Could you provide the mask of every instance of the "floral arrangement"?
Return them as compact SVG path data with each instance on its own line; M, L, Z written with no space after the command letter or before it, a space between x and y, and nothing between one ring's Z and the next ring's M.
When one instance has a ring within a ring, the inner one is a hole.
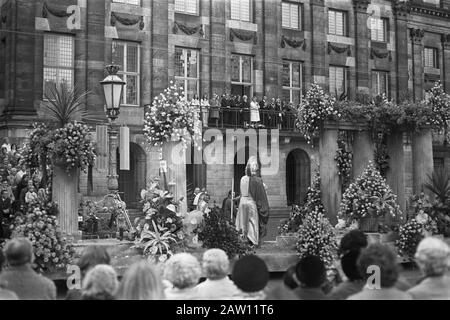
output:
M303 223L298 230L299 235L297 243L297 250L300 258L310 255L314 255L320 257L329 268L333 266L333 262L336 256L338 246L334 228L329 221L320 210L317 206L314 210L307 215Z
M336 153L335 159L338 169L338 173L341 180L342 190L345 190L348 186L351 180L352 162L353 154L348 148L344 140L340 139L338 141L338 149Z
M224 250L228 255L230 259L252 253L252 249L247 241L243 239L242 234L236 230L235 226L222 214L220 208L214 207L210 213L204 215L203 223L198 234L198 239L203 242L203 247L208 248L218 248Z
M61 234L58 226L56 217L48 214L44 207L37 204L30 207L26 214L17 216L12 226L12 237L26 237L32 242L35 255L34 268L39 272L53 272L59 270L63 270L72 259L74 251L71 246Z
M376 216L383 216L387 214L393 217L396 217L401 214L399 206L396 202L396 196L387 184L385 179L381 175L379 171L375 167L371 161L364 171L347 189L343 195L338 216L349 221L358 220L372 214Z
M170 80L170 86L163 91L159 96L155 97L149 109L145 114L144 123L144 133L150 146L160 146L165 142L173 140L177 141L181 140L184 147L187 147L187 141L192 139L197 147L202 134L198 111L195 106L190 105L186 100L184 96L183 88L178 86Z
M297 117L296 126L303 135L309 144L312 144L313 137L317 137L320 128L324 121L330 118L339 118L341 115L335 104L335 99L327 95L320 86L316 84L312 84L299 107Z
M375 144L374 159L375 165L377 169L384 178L389 168L389 160L390 158L387 151L387 147L383 139L385 135L383 134L379 134Z
M33 128L30 133L30 138L28 143L24 149L24 160L27 167L31 169L39 168L42 161L47 159L47 153L48 145L51 141L49 134L49 129L46 124L42 123L33 123ZM46 159L42 159L45 157Z
M183 215L177 212L176 207L177 203L172 200L172 195L168 192L161 189L157 182L152 182L147 190L141 190L141 195L145 217L139 220L136 227L137 235L135 242L137 248L142 249L143 254L147 256L149 260L163 262L169 258L175 251L177 246L181 246L185 236L183 229Z
M410 201L413 212L412 213L415 217L414 219L421 224L422 224L424 232L429 235L436 234L438 233L438 224L435 218L432 213L433 206L429 199L428 195L425 195L423 192L419 195L415 195L411 196Z
M74 168L79 168L86 172L89 165L93 165L95 160L95 147L90 137L89 130L87 126L76 121L64 125L64 127L58 128L52 132L52 139L50 145L48 146L49 150L49 154L53 164L59 164L63 163L66 167L67 172L69 172Z
M412 219L406 223L399 228L399 238L396 242L396 245L399 250L399 252L409 258L413 258L417 247L419 243L424 237L423 229L423 225L415 219Z
M280 235L284 235L297 232L300 226L306 217L310 212L316 208L322 213L324 213L324 207L321 198L321 189L320 184L321 184L319 171L317 170L315 174L315 177L312 185L308 188L306 200L303 206L294 205L290 214L289 218L281 222L278 228L278 232Z

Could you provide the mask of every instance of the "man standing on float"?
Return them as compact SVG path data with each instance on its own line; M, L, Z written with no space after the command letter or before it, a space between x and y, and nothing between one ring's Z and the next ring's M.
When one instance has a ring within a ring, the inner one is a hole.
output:
M240 185L241 196L236 221L236 226L237 230L241 230L243 234L254 246L258 246L260 243L260 239L266 235L266 225L268 221L269 213L269 208L267 196L264 184L260 176L260 167L256 157L252 155L249 159L247 163L245 175L241 178Z

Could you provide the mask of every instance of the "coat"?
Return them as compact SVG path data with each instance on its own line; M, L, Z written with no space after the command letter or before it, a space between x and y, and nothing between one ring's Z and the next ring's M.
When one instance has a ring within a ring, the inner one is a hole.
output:
M427 277L421 282L417 285L409 290L407 291L414 299L419 300L450 300L450 275L443 275L445 276Z

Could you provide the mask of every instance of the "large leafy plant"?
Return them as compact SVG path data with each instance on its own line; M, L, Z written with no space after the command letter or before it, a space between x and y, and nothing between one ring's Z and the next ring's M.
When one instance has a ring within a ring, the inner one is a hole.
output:
M177 236L165 227L160 226L156 224L153 219L151 222L153 229L146 228L141 232L140 237L137 241L136 246L143 250L143 254L147 256L149 260L154 261L158 261L163 262L167 260L173 253L173 247L177 244L178 240Z
M434 199L430 202L432 203L432 207L430 211L430 215L436 220L438 227L439 232L447 236L450 235L450 173L445 170L437 170L432 173L433 174L428 176L428 181L425 185L425 188L429 190L434 196Z

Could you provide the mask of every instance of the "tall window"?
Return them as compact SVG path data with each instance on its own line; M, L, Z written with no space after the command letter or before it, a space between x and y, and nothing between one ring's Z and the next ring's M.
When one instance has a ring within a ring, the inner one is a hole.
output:
M302 88L302 63L294 61L286 61L286 59L283 63L282 74L283 96L284 100L291 102L295 105L301 102Z
M435 68L439 68L438 61L438 53L436 48L432 48L426 47L424 49L424 66L426 67Z
M374 41L383 42L387 42L388 40L387 30L388 24L388 19L384 18L380 18L372 17L370 18L371 34L371 40Z
M282 2L282 27L285 28L297 29L301 29L302 26L301 21L301 7L299 4L287 2Z
M347 71L346 67L334 66L330 66L329 69L329 91L332 96L335 96L339 97L343 94L347 94Z
M230 4L231 18L233 20L249 21L251 20L251 16L250 11L251 7L250 0L231 0Z
M379 95L384 94L388 97L389 97L389 74L388 72L380 71L372 71L372 95L375 96Z
M198 15L199 11L198 0L175 0L175 11L189 14Z
M191 49L176 47L175 50L175 79L178 85L182 86L184 90L186 96L189 101L192 98L194 94L199 94L199 51L195 49Z
M231 81L235 83L246 84L252 84L252 64L253 60L251 56L232 54L231 57Z
M346 18L346 13L342 11L330 10L328 12L328 34L334 35L345 36L347 35Z
M113 2L128 4L133 5L140 6L141 2L141 0L113 0Z
M54 84L58 86L64 82L69 88L73 88L74 78L74 37L70 35L63 35L59 34L45 33L44 38L43 77L43 89L45 94L49 85Z
M126 105L139 105L140 89L140 48L139 43L122 41L113 41L112 48L112 63L120 67L118 74L126 83L124 89L124 93L122 97L122 103Z
M437 7L440 7L440 0L423 0L424 3L433 5Z

